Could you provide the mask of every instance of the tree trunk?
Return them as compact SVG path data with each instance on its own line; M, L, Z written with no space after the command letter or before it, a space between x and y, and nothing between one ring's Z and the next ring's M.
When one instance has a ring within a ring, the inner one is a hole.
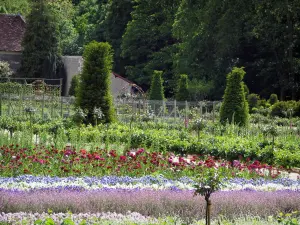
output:
M206 200L206 225L210 225L211 224L210 221L211 207L211 200L207 199L209 200Z

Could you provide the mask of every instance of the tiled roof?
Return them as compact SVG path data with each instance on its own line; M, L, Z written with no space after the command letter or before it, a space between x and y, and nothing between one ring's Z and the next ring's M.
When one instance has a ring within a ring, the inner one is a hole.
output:
M20 52L22 49L21 45L23 36L25 31L25 27L26 25L24 20L20 15L4 14L0 14L0 51Z

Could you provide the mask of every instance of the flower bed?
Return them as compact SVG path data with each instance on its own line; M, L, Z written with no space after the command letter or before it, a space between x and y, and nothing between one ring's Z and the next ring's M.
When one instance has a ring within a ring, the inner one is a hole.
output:
M66 190L83 191L111 190L115 189L138 190L148 189L155 190L191 190L191 191L195 190L194 185L198 182L188 177L182 177L178 179L168 179L162 176L145 176L136 178L125 176L82 177L69 177L61 178L57 177L25 175L13 178L0 177L0 190L22 191L43 190L51 190L62 191ZM300 191L300 180L294 180L283 178L269 180L261 178L259 179L252 179L235 178L231 179L224 179L222 183L223 183L221 190L225 191L236 190L276 191L287 190L296 191Z
M26 148L22 148L17 145L11 145L9 146L4 146L0 148L1 159L0 172L3 176L15 176L25 174L45 175L66 177L67 176L101 176L111 174L122 176L140 176L154 174L162 174L167 177L177 177L188 176L192 177L202 173L204 169L215 168L223 173L228 177L244 177L248 178L257 177L267 177L274 178L280 175L279 169L273 167L259 162L247 160L243 162L238 160L232 162L221 160L217 160L212 157L201 157L196 155L192 155L187 157L177 156L171 153L148 152L142 149L127 152L124 154L118 154L116 150L109 151L97 148L89 151L82 149L78 150L70 148L59 150L53 147L49 149L42 146L37 146L32 149Z
M126 215L128 211L135 212L153 217L168 216L178 216L186 221L191 221L194 219L203 219L205 214L205 202L203 198L199 196L194 196L194 191L182 190L159 190L111 189L92 191L64 190L51 190L34 190L29 192L17 191L0 191L0 211L6 213L13 212L36 212L41 213L46 212L50 209L56 213L64 212L81 213L115 212ZM240 191L220 191L213 194L211 198L213 204L212 217L217 218L220 214L224 215L228 218L234 218L248 215L255 216L264 217L272 215L276 215L280 212L300 211L300 192L287 190L282 191L266 192L246 190Z

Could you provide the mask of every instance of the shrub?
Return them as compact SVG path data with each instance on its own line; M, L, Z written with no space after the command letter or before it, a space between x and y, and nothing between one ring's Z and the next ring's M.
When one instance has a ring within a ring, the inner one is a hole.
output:
M176 95L176 100L180 101L184 101L189 100L188 82L188 76L184 74L183 74L179 76L181 77L180 78L178 84L178 91Z
M290 101L280 101L271 106L271 116L286 117L294 116L292 115L294 114L297 107L297 102L292 100Z
M79 74L74 76L73 77L71 81L71 85L69 91L69 95L72 96L76 96L76 94L78 91L79 86L80 82L80 76Z
M260 100L260 96L257 94L251 93L253 94L249 94L247 98L249 106L250 111L252 112L252 108L258 108L258 101Z
M149 99L152 100L163 100L164 98L164 90L163 86L162 71L159 71L155 70L152 77L152 81L151 83Z
M262 100L258 100L258 106L264 108L269 108L271 105L269 102L264 99L260 99Z
M233 122L240 125L240 126L244 126L248 124L249 116L249 111L248 104L245 98L245 94L242 80L246 72L241 68L234 67L232 71L227 75L227 80L223 103L222 103L220 111L220 120L224 125L227 121L231 123ZM233 120L234 117L234 122Z
M275 93L271 94L269 100L268 100L271 105L273 105L278 102L278 98L277 94L273 94Z
M0 61L0 77L10 77L13 73L8 62L4 61Z
M84 59L83 70L81 76L80 88L78 90L76 102L78 107L88 112L87 113L86 122L93 124L94 122L94 109L99 107L102 111L104 115L100 121L108 123L115 120L115 112L113 106L113 101L110 88L110 78L112 66L112 55L113 55L111 46L107 43L100 43L93 41L85 47L84 56L83 54Z

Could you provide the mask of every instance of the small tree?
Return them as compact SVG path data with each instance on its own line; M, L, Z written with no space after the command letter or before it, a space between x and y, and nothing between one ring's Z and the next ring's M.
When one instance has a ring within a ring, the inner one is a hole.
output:
M157 71L155 70L153 74L152 79L150 90L150 94L149 99L152 100L163 100L164 98L164 90L163 86L162 71Z
M76 98L76 102L77 106L87 111L86 122L93 124L95 120L94 119L94 108L101 108L103 115L100 121L108 123L115 120L115 112L113 106L113 101L110 88L112 63L112 57L113 53L111 47L108 43L100 43L93 41L86 46L83 56L84 58L83 70L81 76L80 87L77 94Z
M183 74L179 76L181 77L180 78L178 84L178 91L176 95L176 100L180 101L184 101L189 100L188 82L188 76L184 74Z
M23 50L22 53L22 58L20 72L22 72L25 77L33 77L40 78L38 77L49 78L57 78L58 69L61 64L60 52L59 45L59 41L58 22L48 4L47 5L47 0L32 0L31 3L31 10L30 14L26 18L26 29L22 43Z
M211 223L210 219L211 211L211 207L212 203L210 198L212 194L213 193L221 189L222 185L222 180L224 177L223 172L219 171L214 168L208 168L203 171L200 175L198 183L195 186L196 189L194 194L204 196L206 203L206 215L205 219L206 221L206 225L210 225Z
M270 95L269 102L272 106L273 105L278 102L278 98L277 94L274 94L274 93Z
M8 62L2 61L0 61L0 77L10 77L13 73Z
M80 76L79 74L74 76L73 75L71 82L70 88L69 91L69 95L72 96L76 96L76 94L78 90L80 82Z
M245 93L242 80L246 72L241 68L234 67L232 71L227 75L227 81L226 86L225 93L223 97L223 102L221 106L220 113L220 120L223 124L227 122L231 123L233 122L240 125L240 126L244 126L248 124L249 116L249 109L248 104L245 98Z

